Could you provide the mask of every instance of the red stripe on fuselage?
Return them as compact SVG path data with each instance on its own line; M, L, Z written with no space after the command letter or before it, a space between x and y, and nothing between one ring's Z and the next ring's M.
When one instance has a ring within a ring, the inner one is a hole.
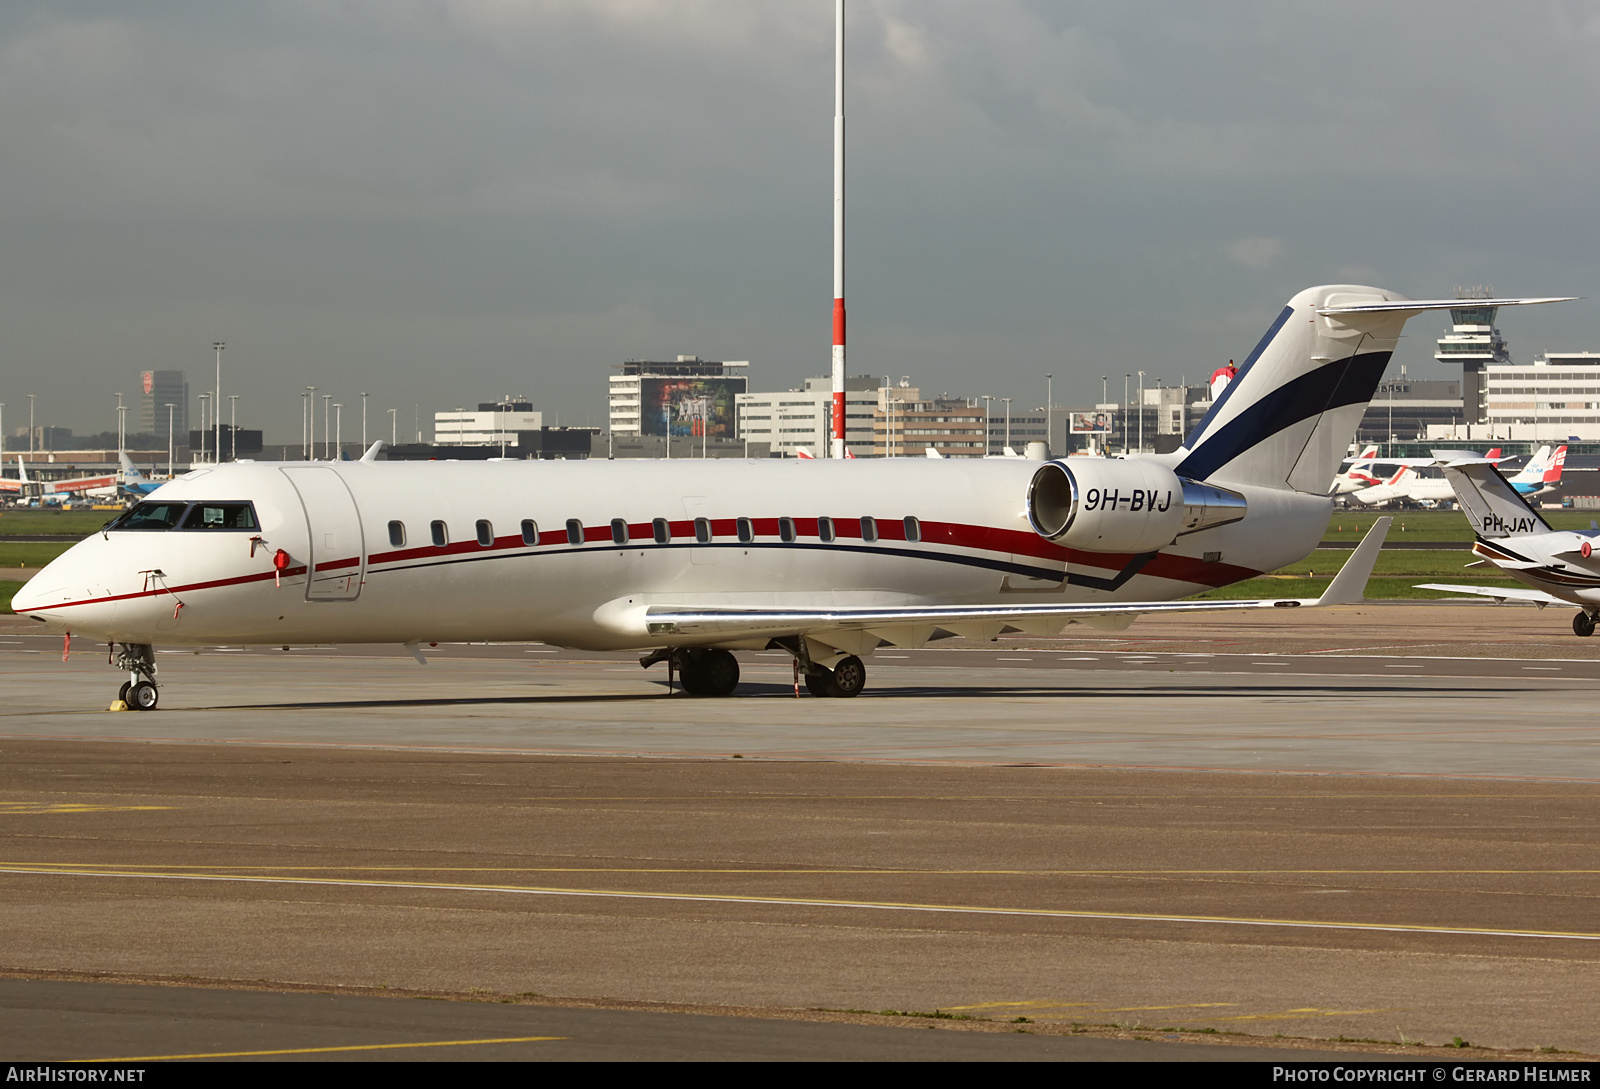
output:
M1061 564L1116 572L1125 569L1137 556L1130 553L1100 553L1071 550L1042 539L1032 532L957 523L922 521L920 544L942 545L1003 556L1023 556ZM446 545L399 549L368 555L368 567L421 560L527 549L530 556L567 547L566 529L541 531L538 546L527 545L519 534L496 537L490 546L480 545L475 538ZM1201 585L1221 586L1260 574L1252 569L1175 554L1157 553L1138 574ZM46 607L22 610L23 614L75 606L108 603L259 582L272 578L274 571L268 571L132 593L58 603ZM628 523L629 543L614 547L655 546L652 522ZM902 520L885 518L877 521L879 542L907 543ZM833 523L836 539L861 541L860 518L835 516ZM695 545L693 520L669 520L672 544ZM709 518L713 537L737 542L737 518ZM776 538L779 533L779 517L750 518L754 536ZM611 525L584 526L584 543L611 543ZM792 518L797 537L818 538L819 518ZM360 557L349 557L317 564L316 573L360 566ZM308 573L307 565L281 571L284 578ZM928 552L929 559L939 559L943 553Z

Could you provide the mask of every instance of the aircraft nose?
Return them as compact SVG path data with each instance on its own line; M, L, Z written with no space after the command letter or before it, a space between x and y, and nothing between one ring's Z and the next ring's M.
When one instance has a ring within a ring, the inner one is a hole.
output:
M46 622L54 626L70 627L89 617L83 607L70 607L96 596L91 587L92 565L85 562L85 557L74 555L76 547L49 563L12 596L11 607L15 614Z

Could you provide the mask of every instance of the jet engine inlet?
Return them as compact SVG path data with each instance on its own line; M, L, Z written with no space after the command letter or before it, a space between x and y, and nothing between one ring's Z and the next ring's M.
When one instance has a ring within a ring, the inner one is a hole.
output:
M1243 519L1248 509L1244 497L1232 491L1177 477L1168 467L1151 461L1083 459L1072 465L1057 460L1040 467L1031 480L1026 506L1031 526L1041 537L1068 547L1100 552L1146 552L1169 545L1179 536Z

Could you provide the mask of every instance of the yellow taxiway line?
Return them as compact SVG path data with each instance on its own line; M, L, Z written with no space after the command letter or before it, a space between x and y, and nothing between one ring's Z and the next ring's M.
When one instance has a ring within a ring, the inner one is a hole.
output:
M1240 917L989 906L702 893L670 893L633 890L366 880L332 878L203 873L186 873L12 865L0 867L0 873L134 879L396 889L432 892L462 892L519 895L801 907L1045 918L1410 933L1420 934L1600 941L1600 933L1448 926L1421 924Z

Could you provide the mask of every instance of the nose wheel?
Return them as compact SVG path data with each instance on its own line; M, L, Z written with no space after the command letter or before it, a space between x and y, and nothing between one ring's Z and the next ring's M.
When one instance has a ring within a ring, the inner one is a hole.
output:
M832 669L813 664L810 671L804 674L804 682L807 689L814 697L850 698L859 694L865 688L866 676L865 665L859 657L851 655L839 660Z
M131 709L144 711L155 710L159 702L159 688L156 682L156 667L152 645L147 644L122 644L114 656L114 667L129 672L129 679L120 686L117 697Z
M1588 637L1593 635L1596 628L1596 622L1595 617L1586 611L1580 611L1574 616L1572 624L1574 633L1581 637Z

